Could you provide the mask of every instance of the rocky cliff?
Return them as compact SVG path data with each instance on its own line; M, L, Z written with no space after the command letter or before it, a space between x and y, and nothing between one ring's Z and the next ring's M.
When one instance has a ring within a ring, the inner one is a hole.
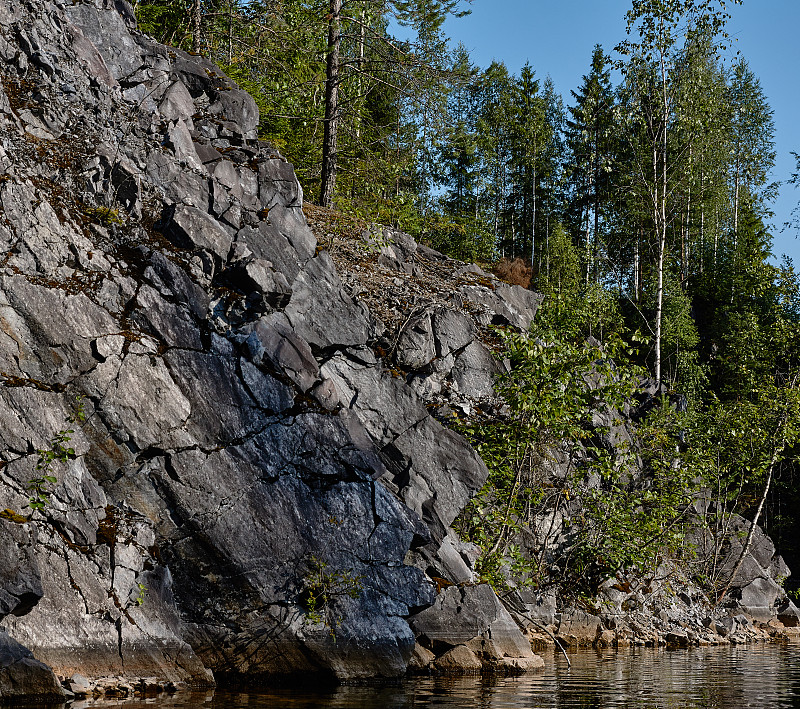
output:
M522 671L542 664L519 629L532 614L567 638L572 616L558 616L547 599L520 597L516 620L471 570L477 551L457 538L449 526L487 476L485 465L463 438L442 424L454 410L467 417L492 405L492 378L503 365L491 357L489 324L528 327L541 297L418 245L403 234L372 231L349 241L312 233L303 211L303 194L290 163L257 136L258 112L252 99L206 59L161 46L139 32L126 0L0 0L0 464L0 698L107 690L123 694L172 686L269 681L277 676L319 673L339 680L399 676L410 666L431 671Z
M385 367L376 345L386 326L345 288L327 251L320 249L303 216L303 192L287 160L257 138L258 111L253 101L207 60L158 45L136 30L130 6L123 0L74 3L0 0L0 375L0 557L0 696L62 694L53 672L76 691L105 678L124 693L137 686L197 685L314 672L342 679L397 676L405 671L416 642L406 618L434 603L435 591L424 570L438 562L443 543L454 564L460 559L448 531L450 523L488 475L468 443L436 421L414 388ZM491 386L491 358L466 317L440 307L435 341L427 335L425 355L448 363L441 375L467 388L475 377ZM473 278L467 285L489 313L531 321L538 297L510 287L508 303ZM511 644L489 655L536 664L509 616L489 592L490 617L472 635L503 626Z
M605 578L594 599L584 599L576 609L557 571L538 588L511 588L502 593L505 617L521 628L534 647L570 646L623 647L634 645L685 647L786 639L800 635L800 613L781 585L791 573L769 536L756 527L751 544L735 577L730 577L740 557L751 524L739 515L718 514L712 490L695 500L688 518L692 530L684 542L693 548L694 559ZM539 298L503 284L474 265L460 264L419 246L404 235L384 229L365 235L337 224L337 219L316 208L308 208L310 224L320 240L328 245L346 288L379 314L386 327L376 345L436 416L448 422L455 412L461 420L498 416L504 404L492 396L492 378L508 364L490 357L484 343L492 344L491 324L527 329L534 307L522 307L517 297ZM463 627L489 627L494 607L485 587L474 586L476 549L462 543L451 529L431 558L424 547L411 555L443 589L432 606L410 618L418 643L410 668L423 671L453 670L455 649L465 669L478 662L463 649L474 650L486 663L488 631L468 640ZM571 544L570 517L584 514L579 499L567 505L544 505L521 525L514 540L529 558L545 558L554 570L560 568ZM597 442L624 458L640 447L637 422L669 392L645 381L637 399L627 403L622 411L595 409L591 422ZM543 460L541 485L554 490L570 472L570 463L560 450L551 450ZM722 602L696 582L698 568L713 559L720 577L731 584ZM647 486L649 476L640 459L632 466L632 486ZM447 358L450 348L443 342L461 342L460 359ZM587 475L583 485L589 490L598 481ZM592 455L584 449L574 454L578 459ZM364 255L365 238L373 253Z

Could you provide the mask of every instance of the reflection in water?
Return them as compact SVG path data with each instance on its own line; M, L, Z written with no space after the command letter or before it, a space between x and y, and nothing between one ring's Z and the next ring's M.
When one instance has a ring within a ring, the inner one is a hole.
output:
M306 687L243 693L216 691L139 700L74 702L71 709L141 709L145 707L174 707L178 709L263 709L278 707L293 709L457 709L557 709L599 708L676 709L737 709L748 707L771 709L800 707L800 645L753 646L748 649L716 648L673 651L656 650L580 652L573 655L571 670L560 655L547 655L545 671L516 678L415 679L384 687L342 687L326 690Z

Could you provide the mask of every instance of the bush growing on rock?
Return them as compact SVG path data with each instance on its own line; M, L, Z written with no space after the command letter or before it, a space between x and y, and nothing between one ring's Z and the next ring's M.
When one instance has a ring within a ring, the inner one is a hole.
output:
M559 577L574 576L585 588L595 581L600 569L642 563L644 550L629 541L633 526L652 518L652 500L632 499L632 452L628 440L611 442L622 422L618 412L636 390L641 371L634 366L620 367L614 363L628 356L629 349L620 337L608 337L604 345L563 335L545 325L525 334L502 332L503 355L510 363L510 370L498 378L496 391L506 404L502 413L493 420L465 429L491 470L490 480L459 520L459 533L482 548L478 569L485 579L497 587L508 583L507 572L510 568L514 581L539 586L551 583L554 563Z
M341 597L358 598L362 590L362 577L353 573L352 570L342 570L333 568L326 562L312 555L309 560L309 570L303 581L303 590L301 594L301 603L307 612L305 620L308 625L323 625L335 641L336 631L339 624L333 606L335 600Z
M716 597L723 597L753 544L753 531L779 466L795 459L790 454L800 438L800 394L793 380L765 381L735 402L716 401L687 410L682 399L662 388L643 391L644 371L634 363L636 352L618 333L606 331L603 344L590 335L591 297L551 298L528 333L499 332L503 346L499 356L510 364L494 388L505 404L497 416L463 429L490 468L490 479L456 522L460 535L482 549L476 568L482 578L499 590L522 586L559 587L562 593L594 595L605 580L633 571L653 575L666 561L680 561ZM754 521L737 536L733 530L742 513ZM594 333L603 332L602 319L595 310Z

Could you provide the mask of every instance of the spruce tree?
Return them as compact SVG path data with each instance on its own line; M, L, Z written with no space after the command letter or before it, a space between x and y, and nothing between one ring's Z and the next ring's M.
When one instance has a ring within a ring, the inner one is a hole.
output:
M773 112L765 97L759 81L743 57L735 64L731 73L728 95L729 110L731 117L731 144L730 181L733 209L733 238L738 239L741 205L744 197L749 200L751 208L762 209L764 201L774 196L775 185L767 183L777 155L774 148L775 134Z
M517 242L529 257L532 264L536 261L537 250L540 246L537 237L537 209L540 200L539 183L548 169L546 161L545 148L550 141L552 130L546 119L544 100L540 93L539 82L531 65L526 63L514 83L512 97L514 125L511 147L511 154L514 185L510 196L513 202Z
M598 278L598 261L601 243L604 239L602 233L606 221L604 212L611 195L611 173L615 149L615 132L614 115L615 99L610 79L610 63L599 43L593 50L590 73L584 76L581 88L571 92L576 105L568 107L572 119L567 121L568 131L567 143L571 154L570 164L571 168L570 177L575 204L572 210L580 215L579 222L575 226L581 229L586 284Z

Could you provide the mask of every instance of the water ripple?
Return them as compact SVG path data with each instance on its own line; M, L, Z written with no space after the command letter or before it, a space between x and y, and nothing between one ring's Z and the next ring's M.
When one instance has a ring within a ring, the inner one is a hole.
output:
M530 709L742 709L749 707L776 709L800 707L800 644L779 646L752 646L748 648L705 648L675 651L658 650L584 651L573 654L571 669L560 655L548 655L544 671L516 678L464 678L460 679L422 678L382 687L343 687L317 691L312 687L241 693L222 691L138 700L75 702L72 709L135 709L146 707L173 707L177 709L263 709L279 707L291 709Z

